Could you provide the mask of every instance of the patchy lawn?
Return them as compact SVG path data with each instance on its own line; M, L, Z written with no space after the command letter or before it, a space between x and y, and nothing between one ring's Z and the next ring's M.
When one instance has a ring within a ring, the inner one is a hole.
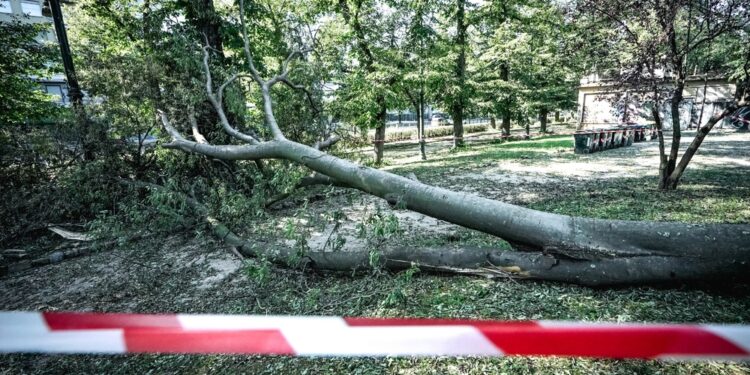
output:
M503 319L556 319L616 322L689 322L750 323L750 287L733 286L722 289L691 287L673 289L635 288L604 290L542 282L504 280L494 281L471 277L400 273L396 274L374 271L356 275L323 273L277 268L256 260L240 260L220 244L201 235L186 233L164 238L149 238L88 256L0 279L0 310L76 310L122 312L152 312L439 317ZM676 220L694 222L750 222L750 134L712 132L677 192L663 193L656 191L656 142L651 142L589 155L574 155L571 136L564 136L503 143L477 142L458 152L450 151L446 144L430 144L427 162L419 161L418 148L411 146L385 150L391 164L384 168L400 174L414 173L421 181L544 210L576 215L637 220ZM738 374L750 372L748 365L735 363L590 360L551 358L388 358L378 359L152 355L91 356L85 355L0 355L0 373L127 373L370 374L393 373L416 374L563 374L617 374L650 373L675 374ZM376 245L371 238L372 225L382 227L387 240L416 246L443 243L505 245L502 240L407 211L390 209L385 203L356 192L319 189L289 198L290 206L276 210L267 226L292 246L303 240L308 247L328 246L331 238L341 237L343 251L366 251ZM237 228L252 237L259 228ZM325 199L311 200L312 193Z

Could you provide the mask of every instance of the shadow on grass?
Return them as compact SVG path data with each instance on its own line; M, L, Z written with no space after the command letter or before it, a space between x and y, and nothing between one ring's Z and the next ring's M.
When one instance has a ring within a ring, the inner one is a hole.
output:
M530 204L528 207L544 211L576 216L629 220L675 221L695 223L750 223L750 177L746 169L726 167L704 167L689 169L677 190L664 192L658 190L656 178L652 176L636 178L613 178L586 182L584 186L557 185L554 193Z

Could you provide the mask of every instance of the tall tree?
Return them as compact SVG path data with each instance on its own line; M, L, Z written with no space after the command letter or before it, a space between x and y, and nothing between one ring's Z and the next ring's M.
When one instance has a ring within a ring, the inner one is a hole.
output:
M426 160L425 139L425 108L429 99L435 97L429 93L438 83L438 74L434 69L433 62L438 44L439 33L435 28L437 22L434 9L437 1L429 0L409 0L402 4L404 16L408 18L404 41L401 47L403 62L397 67L400 73L399 86L416 114L418 138L422 160Z
M372 102L369 127L375 128L374 147L374 155L376 165L382 164L383 159L388 103L389 87L393 82L392 77L383 77L379 68L379 64L384 63L378 59L384 57L379 53L384 44L383 37L382 19L378 6L386 6L375 1L365 0L339 0L335 9L341 16L353 35L353 47L357 52L357 59L362 71L358 73L361 85L356 85L365 93L370 92L372 95L370 99L364 99ZM365 89L366 84L371 86L370 90Z
M688 57L723 35L745 27L750 21L750 10L742 0L713 1L695 0L677 0L619 1L581 1L577 7L584 14L591 15L599 24L599 28L608 27L615 31L607 33L614 38L616 56L611 71L621 84L637 92L645 92L652 103L652 114L658 131L660 153L659 176L659 189L675 190L687 166L705 137L716 123L736 110L738 106L746 105L744 98L740 98L712 118L698 132L685 153L679 158L682 132L680 110L684 94L685 83L689 72ZM667 145L664 135L665 125L660 110L663 104L668 105L672 132L671 144Z
M455 86L456 91L452 99L451 108L451 115L453 120L454 138L454 147L461 147L464 145L463 134L464 134L463 125L464 113L467 99L466 80L466 72L467 68L466 64L467 44L467 33L468 25L466 17L466 0L456 0L455 20L456 24L456 33L454 45L456 49L455 53L456 55L454 78Z

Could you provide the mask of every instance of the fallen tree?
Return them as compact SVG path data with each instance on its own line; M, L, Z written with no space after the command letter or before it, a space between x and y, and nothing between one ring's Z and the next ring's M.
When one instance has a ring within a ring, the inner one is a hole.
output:
M469 194L427 185L418 181L340 159L321 150L320 144L330 144L327 139L310 146L288 140L277 124L270 92L278 82L296 88L288 79L289 65L299 53L293 53L283 62L279 75L264 80L254 65L247 37L243 34L247 62L248 76L260 87L266 124L273 138L266 140L240 132L231 125L223 113L221 97L224 89L235 76L214 93L209 66L204 58L207 95L217 111L221 125L228 134L244 144L238 145L215 145L192 141L184 137L170 122L166 112L159 113L162 124L173 140L163 147L196 153L223 160L248 160L281 159L297 163L331 179L332 183L353 188L384 199L393 205L503 238L524 252L480 249L463 249L449 254L439 249L427 249L417 252L407 249L393 249L384 254L386 259L397 259L396 264L385 262L385 267L398 268L409 262L438 267L462 267L479 264L513 270L519 275L541 279L595 285L632 284L678 281L746 278L750 256L750 224L688 224L676 222L644 222L585 218L542 212ZM316 267L330 269L348 269L360 267L368 254L334 252L307 254ZM234 245L244 249L246 255L259 255L250 250L237 236ZM449 265L441 263L450 258L455 260ZM235 238L226 233L225 238Z
M494 278L539 279L593 286L628 285L656 283L712 280L744 277L737 270L748 264L741 260L714 258L706 260L684 256L680 257L660 255L638 256L604 256L581 259L550 253L509 251L495 248L434 246L417 249L397 246L387 246L381 250L374 264L369 252L310 250L301 255L294 249L272 240L248 240L235 233L218 219L210 214L208 208L194 198L183 194L181 198L200 216L215 237L235 249L244 256L263 258L277 264L312 269L347 272L377 267L393 270L407 269L415 265L427 272L467 274ZM155 190L167 190L164 186L140 181L120 180L124 184ZM716 272L723 269L730 269L727 273Z

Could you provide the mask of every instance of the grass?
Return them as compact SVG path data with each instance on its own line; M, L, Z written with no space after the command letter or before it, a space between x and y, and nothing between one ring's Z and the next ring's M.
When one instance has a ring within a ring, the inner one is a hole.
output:
M419 177L427 177L462 170L469 170L484 166L488 163L500 160L517 160L523 162L542 162L551 156L568 159L575 157L572 153L573 142L569 136L549 136L527 141L511 141L478 143L470 144L460 149L443 149L429 154L427 161L408 164L393 164L387 169L397 173L414 173Z
M481 278L424 274L371 272L354 275L319 273L270 267L262 280L257 269L268 266L248 259L247 272L236 271L217 285L198 289L195 283L204 277L205 266L191 264L192 260L227 252L212 240L176 237L170 240L148 239L112 252L102 252L76 262L66 262L22 279L0 281L11 297L24 291L29 295L0 302L3 309L48 309L113 311L358 316L576 320L618 322L679 322L750 323L749 286L732 286L720 290L692 287L667 289L647 288L596 289L544 282L489 281ZM82 356L0 355L0 373L195 373L302 374L742 374L750 372L747 363L632 361L549 358L316 358L228 356L140 355L112 356ZM661 194L654 189L652 177L583 181L576 184L532 184L541 194L529 207L569 214L622 219L680 220L696 222L750 222L750 183L747 169L720 167L690 169L679 191ZM480 171L493 160L527 158L528 163L544 163L549 157L576 158L569 150L573 141L561 136L532 141L476 145L457 152L439 151L426 163L396 164L391 168L399 173L415 172L420 179L436 182L457 170ZM406 233L401 239L415 246L451 243L504 246L502 240L461 228L449 236L432 236ZM82 280L96 284L87 292L72 292L64 286ZM102 273L100 264L107 264L111 273ZM181 254L183 261L176 261L172 254Z
M580 216L629 220L676 221L696 223L750 223L750 179L746 170L734 168L716 167L711 170L694 169L687 172L682 184L676 192L662 192L655 189L654 177L628 178L601 181L591 184L583 191L560 187L560 195L565 194L564 199L547 199L530 204L531 208L552 212Z

